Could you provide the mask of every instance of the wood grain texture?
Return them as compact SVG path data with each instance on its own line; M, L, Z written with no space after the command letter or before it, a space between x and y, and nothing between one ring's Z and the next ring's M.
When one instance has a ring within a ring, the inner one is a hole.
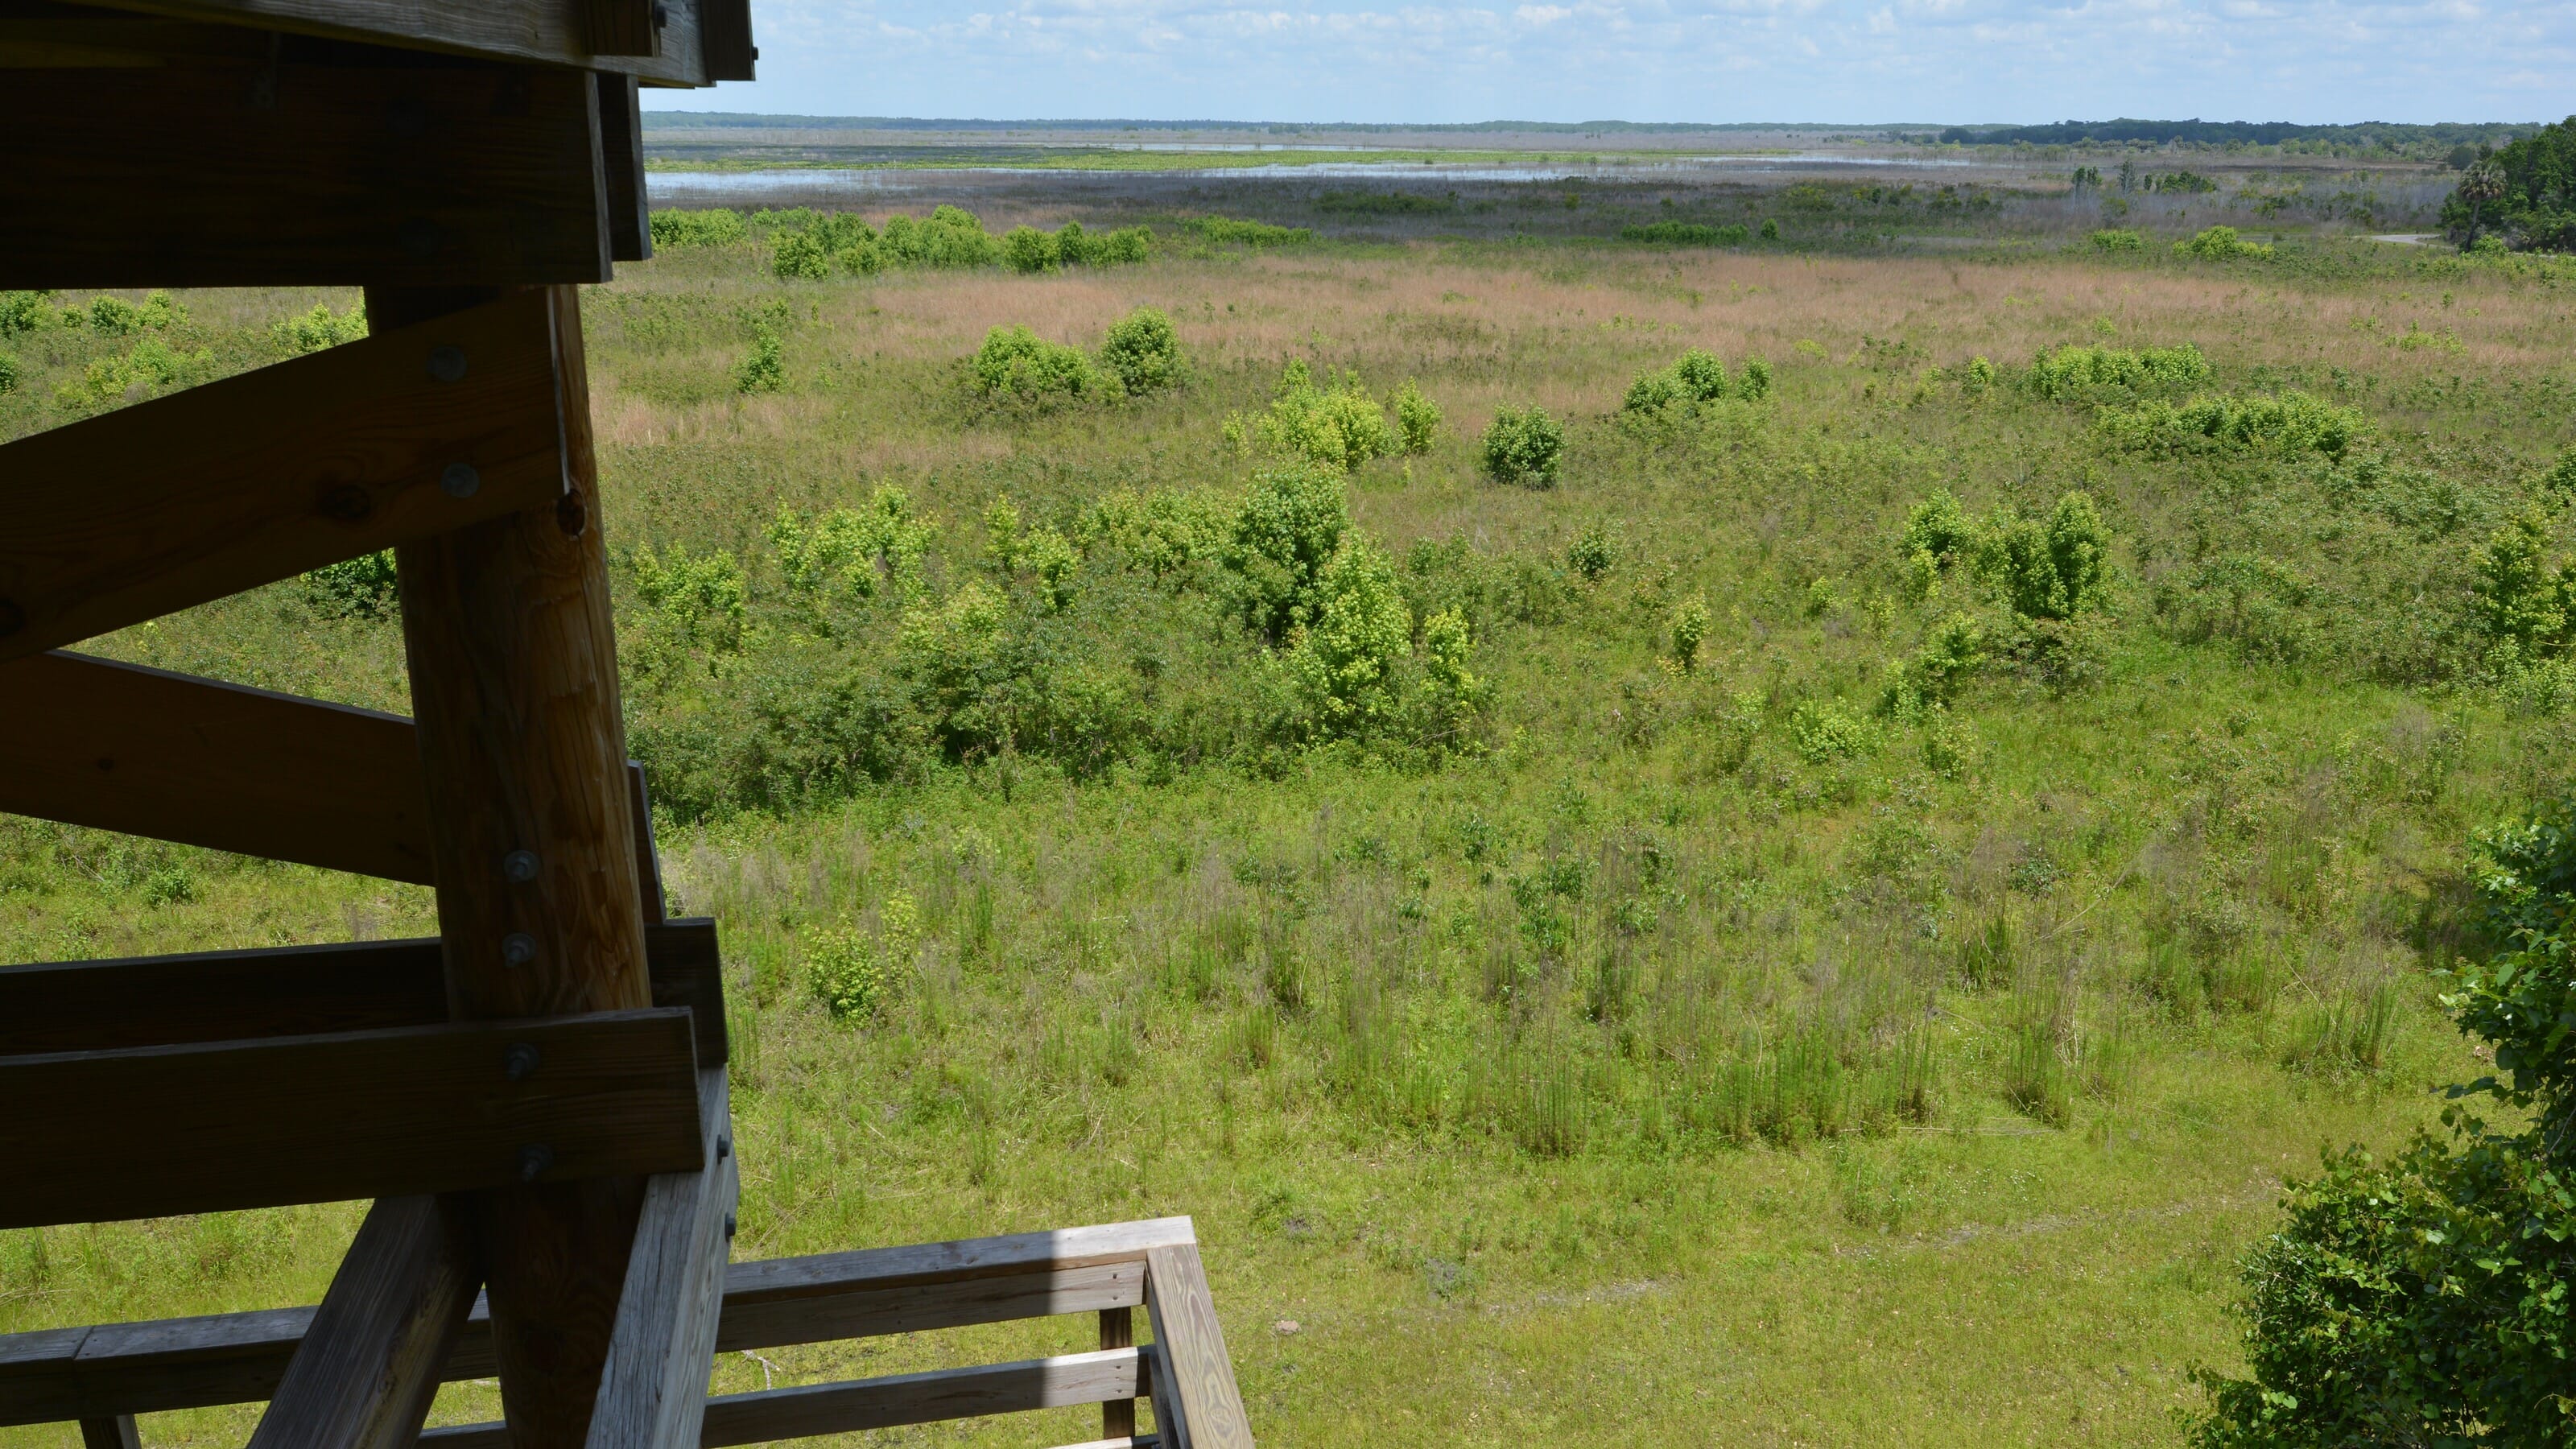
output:
M495 1186L523 1180L525 1148L545 1149L534 1176L539 1184L694 1166L700 1161L701 1136L688 1012L649 1009L569 1019L464 1024L105 1052L49 1054L0 1059L0 1101L46 1104L44 1110L0 1113L0 1159L43 1168L0 1176L0 1228L146 1217ZM511 1051L524 1045L537 1053L532 1069L509 1078Z
M0 288L596 282L610 277L608 214L595 85L590 72L462 66L350 67L285 63L128 70L29 69L0 72L0 133L12 136L13 165L0 170Z
M656 52L658 41L651 0L580 0L586 46L594 57L650 57Z
M141 1449L139 1430L133 1414L122 1414L111 1417L83 1419L79 1424L84 1449Z
M554 502L567 486L553 310L542 294L511 297L432 324L391 328L367 339L0 445L0 660L20 658L344 559ZM441 382L431 369L432 353L454 347L467 362L463 376ZM460 463L476 471L472 496L458 497L441 485L447 469ZM45 709L47 699L10 682L9 709Z
M457 1207L425 1195L378 1198L372 1205L249 1441L249 1449L409 1449L418 1436L452 1350L480 1287L480 1270L468 1227Z
M115 8L188 20L408 49L420 49L499 62L575 66L634 74L665 86L699 86L709 83L699 45L699 0L667 0L669 22L662 29L658 54L628 55L593 53L583 0L105 0Z
M441 944L437 938L412 939L0 967L0 1055L102 1050L434 1025L448 1020ZM715 923L707 917L648 926L646 935L654 1007L689 1009L699 1066L721 1066L727 1058L722 973Z
M654 836L646 776L640 761L629 761L627 765L631 812L635 822L639 897L647 926L667 920L667 904Z
M1143 1302L1143 1264L1126 1261L943 1282L852 1289L776 1299L743 1289L745 1273L768 1265L737 1264L730 1278L717 1344L720 1352L911 1332L1137 1306Z
M700 0L698 15L704 64L708 81L753 81L758 51L754 43L749 0Z
M1128 1349L722 1396L707 1400L699 1445L707 1449L1052 1408L1081 1406L1139 1393L1141 1350ZM433 1429L420 1436L423 1449L501 1449L510 1442L496 1424Z
M1099 1347L1103 1350L1132 1347L1135 1343L1132 1307L1121 1306L1099 1310ZM1132 1439L1136 1426L1135 1400L1105 1401L1102 1407L1104 1440Z
M1100 1264L1141 1262L1152 1248L1195 1242L1193 1220L1185 1216L923 1244L907 1245L740 1264L729 1280L728 1305L774 1302L809 1295L832 1295L926 1283L951 1283L977 1278Z
M710 1374L739 1190L737 1161L730 1148L732 1125L725 1072L714 1068L699 1075L706 1138L712 1145L706 1164L697 1172L659 1174L648 1180L612 1340L589 1429L589 1449L693 1449L698 1440Z
M1181 1244L1148 1250L1148 1304L1158 1348L1167 1363L1171 1384L1169 1400L1157 1397L1157 1420L1179 1449L1251 1449L1253 1440L1196 1245Z
M615 1011L650 1001L633 817L576 288L552 286L541 293L554 318L567 489L560 502L400 546L397 565L415 722L418 727L451 1012L460 1020ZM481 1227L505 1414L518 1449L576 1449L585 1442L643 1194L641 1179L495 1191L481 1201ZM393 319L454 305L456 297L369 288L369 314ZM510 879L505 862L522 851L532 858L526 879Z
M0 811L419 884L433 879L416 740L407 718L53 650L0 665Z
M600 76L597 83L607 220L612 261L648 260L652 256L638 82L632 77Z

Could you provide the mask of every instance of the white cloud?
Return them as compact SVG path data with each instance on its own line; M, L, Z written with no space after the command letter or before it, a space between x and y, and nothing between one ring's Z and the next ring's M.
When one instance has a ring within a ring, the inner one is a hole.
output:
M927 0L753 0L763 81L706 92L647 92L657 107L871 115L1413 121L1618 118L1640 120L2039 121L2119 115L2302 120L2552 119L2576 105L2576 7L2559 0L1570 0L1504 9L1385 0L1329 0L1296 8L1264 8L1234 0L1005 0L971 12Z

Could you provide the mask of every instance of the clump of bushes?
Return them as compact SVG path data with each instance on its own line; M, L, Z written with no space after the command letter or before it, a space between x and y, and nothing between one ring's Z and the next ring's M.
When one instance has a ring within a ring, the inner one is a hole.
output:
M824 280L837 270L854 275L873 275L892 268L940 269L1005 265L1026 273L1042 273L1073 265L1094 266L1140 262L1152 254L1152 230L1142 226L1092 233L1074 221L1052 234L1024 225L999 238L990 234L976 214L952 205L939 205L924 219L901 213L888 217L881 231L852 214L803 211L755 215L753 222L767 221L772 234L772 271L780 279Z
M764 324L755 327L752 351L734 369L734 385L737 393L748 394L779 391L784 385L783 340L774 329Z
M2211 395L2178 405L2153 399L2128 409L2104 408L2097 419L2097 431L2116 446L2137 451L2176 451L2209 446L2296 454L2315 453L2339 460L2357 442L2371 435L2369 420L2359 409L2333 405L2295 389L2270 396Z
M1654 415L1677 405L1689 405L1729 398L1758 402L1769 395L1773 376L1768 361L1757 357L1746 360L1741 378L1731 379L1724 361L1712 352L1694 347L1667 366L1640 373L1630 384L1621 404L1624 413Z
M2212 374L2208 361L2195 344L2185 343L2173 347L2132 350L2074 344L2040 352L2025 375L2025 384L2035 395L2054 400L2095 399L2106 389L2133 393L2178 392L2207 384Z
M2089 242L2095 250L2107 253L2140 253L2145 249L2145 237L2134 229L2098 229L2089 234Z
M1717 246L1736 246L1745 244L1751 237L1751 230L1743 223L1713 225L1660 219L1656 222L1623 226L1619 234L1622 241L1674 245ZM1766 222L1766 237L1777 237L1776 223Z
M652 211L648 219L651 240L657 250L720 246L738 243L748 239L749 229L742 215L730 209L717 208L701 210L671 209Z
M2181 255L2210 260L2271 258L2275 250L2272 246L2243 240L2236 228L2220 225L2207 228L2193 236L2175 243L2174 250Z
M392 614L399 589L394 550L384 549L303 573L300 580L308 604L325 617L382 619Z
M362 300L340 314L334 315L326 304L317 303L311 310L271 324L271 336L282 348L294 355L302 355L366 337L370 332Z
M1113 323L1097 357L1071 345L1049 342L1022 325L992 328L970 365L977 389L988 397L1011 397L1026 402L1111 399L1171 388L1186 380L1186 363L1168 314L1142 306Z
M1150 229L1139 225L1103 233L1087 232L1078 221L1069 221L1053 235L1024 224L1003 237L1003 259L1011 268L1024 273L1050 272L1065 266L1094 266L1142 262L1151 254L1152 236Z
M846 918L833 925L807 931L802 943L807 965L809 989L834 1021L868 1020L877 1016L911 971L920 945L919 908L909 892L898 889L878 907L876 931L863 935Z
M1354 372L1346 372L1330 387L1320 386L1303 359L1293 359L1286 365L1269 411L1257 421L1253 436L1273 454L1301 459L1346 473L1397 450L1398 436L1382 405L1369 395Z
M1191 219L1183 225L1212 245L1236 244L1258 249L1312 244L1317 238L1312 228L1282 226L1258 221L1209 216Z
M1542 409L1533 404L1525 408L1500 409L1483 435L1481 449L1485 472L1496 481L1536 488L1551 488L1557 483L1564 445L1563 428Z
M91 361L79 382L63 384L57 391L56 404L68 410L86 410L146 398L195 383L210 374L216 361L210 349L200 349L190 354L175 350L159 337L146 337L123 355Z

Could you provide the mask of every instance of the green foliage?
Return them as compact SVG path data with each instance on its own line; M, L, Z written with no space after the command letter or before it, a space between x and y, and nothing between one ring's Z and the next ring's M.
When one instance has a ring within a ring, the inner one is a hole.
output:
M2519 250L2576 251L2576 117L2570 117L2503 145L2493 156L2468 167L2460 184L2444 205L2441 217L2445 230L2468 241L2483 222L2502 232L2502 244Z
M1758 234L1761 239L1768 241L1778 241L1781 237L1781 230L1776 220L1767 218L1759 225Z
M1899 557L1907 560L1921 555L1944 567L1973 555L1981 536L1977 525L1956 497L1948 489L1936 489L1911 509L1899 545Z
M88 409L139 400L200 381L212 371L216 361L211 350L201 349L193 353L178 352L158 337L145 337L124 354L95 360L86 365L80 382L63 384L57 390L57 403L69 409Z
M1867 754L1875 742L1867 720L1847 710L1839 700L1810 701L1800 704L1792 715L1793 742L1801 759L1814 766Z
M1308 245L1317 239L1311 228L1282 226L1256 221L1209 216L1191 219L1184 226L1211 244L1234 244L1257 248Z
M695 554L676 544L662 550L640 545L629 558L637 595L648 611L646 636L637 652L647 659L674 661L683 656L697 657L708 672L720 672L725 659L741 652L745 642L747 587L743 569L731 551L716 550Z
M2107 595L2109 531L2089 493L2073 491L2063 495L2045 522L2004 511L1985 529L1980 543L1979 570L1996 582L2013 612L2026 619L2069 620L2101 604Z
M301 582L307 599L320 614L330 617L387 618L394 613L397 594L397 578L394 551L386 548L301 574Z
M1061 260L1056 238L1024 223L1006 234L1002 240L1003 261L1014 270L1029 274L1042 273L1058 269Z
M2101 229L2090 232L2089 243L2096 251L2115 254L2144 252L2146 240L2141 233L2130 229Z
M2570 445L2559 453L2553 465L2541 478L2541 486L2564 495L2576 495L2576 445Z
M2173 244L2175 251L2182 255L2208 260L2249 259L2267 259L2275 255L2273 246L2244 241L2234 227L2220 225L2207 228L2191 237Z
M52 305L53 291L0 291L0 340L36 330L51 323L54 315Z
M1152 256L1154 237L1150 228L1140 225L1099 233L1087 231L1077 221L1068 221L1053 237L1059 264L1066 266L1095 266L1142 263Z
M745 394L780 391L784 386L783 341L775 330L765 324L755 327L752 351L734 368L733 379L735 392Z
M803 942L809 989L835 1022L871 1021L880 1015L911 971L921 940L919 908L909 892L898 889L879 905L875 933L864 935L845 919L835 925L806 931Z
M1541 489L1552 488L1558 479L1564 444L1563 429L1544 410L1535 405L1524 408L1499 409L1480 441L1484 469L1495 481Z
M368 336L368 323L362 300L336 316L326 304L318 303L310 310L271 324L271 337L290 354L303 355Z
M1623 226L1619 234L1622 241L1672 245L1711 246L1741 246L1751 238L1750 228L1741 223L1714 225L1668 220ZM1766 222L1766 238L1777 238L1776 223Z
M736 211L718 208L701 210L677 209L656 210L650 213L648 223L653 245L657 251L728 245L746 240L749 232L742 215Z
M1597 518L1585 525L1568 547L1567 564L1575 573L1589 583L1598 583L1614 568L1618 560L1618 546L1606 523Z
M1321 573L1338 554L1350 525L1347 492L1341 475L1331 468L1306 465L1259 471L1252 479L1223 550L1223 560L1233 579L1240 612L1248 628L1273 643L1280 642L1316 617Z
M1407 379L1393 399L1399 451L1409 455L1427 454L1436 440L1444 421L1441 408L1423 393L1415 381ZM2576 450L2571 450L2568 461L2561 466L2576 472ZM2576 480L2571 480L2571 487L2576 487Z
M2329 404L2303 391L2291 390L2277 394L2246 397L2233 395L2204 396L2179 405L2154 398L2128 408L2104 407L2097 418L2097 432L2114 446L2137 451L2174 452L2209 448L2255 450L2286 454L2316 453L2340 460L2358 442L2373 435L2368 418L2357 409Z
M1270 409L1256 424L1256 438L1272 453L1350 472L1371 460L1395 452L1397 439L1382 406L1364 391L1355 373L1346 373L1329 391L1317 385L1303 360L1292 360L1286 367Z
M1028 402L1115 397L1124 391L1118 373L1104 369L1080 348L1041 339L1028 327L1016 325L990 329L971 366L978 386L987 396L1009 396Z
M2106 390L2129 394L2179 393L2206 384L2213 374L2198 346L2186 343L2170 348L2149 348L2137 351L2071 344L2040 353L2025 376L2026 384L2040 397L2061 400L2101 400Z
M782 505L764 530L789 595L810 604L830 604L875 598L882 583L890 583L903 598L916 597L927 587L923 564L936 538L937 525L915 517L908 492L896 484L881 484L865 509L836 508L808 516Z
M1652 415L1676 405L1692 405L1730 397L1757 402L1769 394L1772 376L1768 362L1758 358L1747 360L1741 380L1730 380L1724 360L1705 350L1693 348L1666 367L1641 373L1633 380L1623 399L1622 410L1631 414Z
M16 390L21 377L20 365L16 358L5 352L0 352L0 395L5 395Z
M1311 623L1296 634L1284 663L1297 688L1301 710L1297 732L1307 739L1364 739L1387 732L1400 717L1395 677L1396 664L1411 653L1412 621L1388 555L1375 541L1356 533L1347 536L1317 577ZM1463 675L1465 660L1461 656L1453 667Z
M772 272L780 280L824 280L832 275L833 259L816 233L809 231L794 231L778 235L773 241Z
M1126 394L1139 395L1172 387L1185 379L1185 365L1173 325L1168 315L1152 307L1137 307L1111 326L1101 349L1101 363L1119 378Z
M1711 622L1705 600L1694 598L1684 602L1676 612L1670 625L1670 645L1675 663L1685 675L1694 671Z
M158 331L187 321L187 311L166 291L157 290L148 293L145 301L138 305L113 296L101 295L93 298L87 314L89 328L103 336L125 336L148 330Z

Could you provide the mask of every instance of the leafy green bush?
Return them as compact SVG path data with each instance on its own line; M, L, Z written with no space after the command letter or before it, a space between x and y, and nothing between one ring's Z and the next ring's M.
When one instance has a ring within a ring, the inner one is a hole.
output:
M2253 1251L2241 1269L2246 1378L2201 1373L2211 1409L2192 1431L2202 1449L2365 1444L2555 1445L2567 1442L2569 1359L2576 1346L2576 1083L2576 1033L2569 1030L2568 1002L2576 999L2576 957L2566 935L2576 908L2576 825L2564 805L2549 815L2484 831L2475 839L2477 896L2493 951L2477 964L2462 964L2444 1001L2461 1030L2488 1044L2496 1072L2450 1090L2447 1143L2425 1133L2383 1166L2359 1148L2325 1154L2321 1176L2289 1186L2283 1227ZM2482 1097L2513 1112L2515 1125L2495 1128L2461 1103Z
M293 354L302 355L366 337L369 331L363 300L336 317L326 304L317 303L311 310L271 324L271 336L281 347Z
M1329 390L1319 387L1303 360L1292 360L1285 369L1269 412L1257 423L1256 436L1264 447L1277 454L1350 471L1396 450L1396 436L1381 405L1366 393L1355 374L1347 373Z
M1617 545L1607 525L1597 519L1585 525L1568 547L1567 558L1568 567L1587 582L1596 584L1615 567L1618 557Z
M385 549L309 571L300 576L305 596L317 612L329 617L385 618L393 612L399 588L393 549Z
M1775 241L1781 239L1781 230L1776 220L1767 218L1759 225L1758 234L1762 240Z
M1802 760L1814 766L1867 753L1874 743L1867 720L1848 712L1838 700L1815 701L1803 703L1793 712L1792 725L1795 747Z
M2025 384L2038 396L2059 400L2096 399L2105 388L2137 393L2184 391L2207 383L2212 373L2206 358L2193 343L2135 351L2072 344L2039 353L2025 377Z
M2275 249L2268 245L2244 241L2234 227L2221 225L2204 229L2193 237L2174 243L2176 253L2201 259L2220 260L2240 258L2259 259L2273 257Z
M875 598L881 581L889 581L903 598L918 596L925 584L923 565L937 532L936 525L914 517L908 492L896 484L879 485L865 510L838 508L807 516L782 505L764 531L790 596L812 604Z
M1086 231L1077 221L1067 221L1054 237L1059 262L1063 265L1095 266L1139 263L1148 259L1153 251L1154 237L1150 228L1140 225L1099 233Z
M1002 237L1002 254L1004 262L1014 270L1024 273L1040 273L1058 269L1060 257L1055 238L1037 228L1023 224Z
M51 291L0 291L0 339L32 331L48 324L53 318L52 299L54 295Z
M802 230L780 234L773 240L772 273L780 280L821 280L832 276L833 259L817 232Z
M1393 403L1400 451L1411 456L1429 453L1444 421L1439 407L1422 392L1415 381L1409 379L1399 390ZM2576 471L2576 450L2571 450L2565 468Z
M752 351L735 367L733 379L736 392L742 394L779 391L784 385L783 342L777 332L764 324L755 328Z
M1563 429L1542 409L1534 405L1524 408L1504 408L1499 410L1484 434L1481 446L1485 470L1495 481L1537 488L1551 488L1557 483L1564 443Z
M2001 511L1985 531L1980 546L1979 570L1996 582L2013 611L2025 619L2069 620L2099 605L2107 595L2109 531L2090 495L2076 490L2063 495L2046 522Z
M866 1020L878 1016L911 968L920 943L919 909L910 893L899 888L879 906L877 928L873 937L863 936L845 919L833 926L809 930L802 941L807 963L809 989L834 1021Z
M1623 413L1654 415L1671 406L1703 403L1731 397L1757 402L1769 394L1773 374L1767 361L1757 358L1746 361L1741 381L1730 379L1724 360L1704 349L1692 348L1666 367L1639 374L1632 382L1622 401Z
M1166 313L1151 307L1136 308L1111 326L1101 349L1101 362L1120 379L1127 394L1144 394L1177 385L1185 376L1184 363L1173 324Z
M1275 644L1314 617L1319 575L1339 550L1350 522L1346 487L1338 470L1310 465L1256 472L1238 511L1223 550L1223 561L1235 579L1240 612L1248 628Z
M187 320L186 310L166 291L156 290L147 294L145 302L139 305L108 295L94 296L88 310L88 325L92 330L106 336L124 336L146 330L161 330Z
M2145 247L2145 238L2139 232L2129 229L2103 229L2093 231L2088 239L2095 250L2108 253L2141 253Z
M1299 732L1309 739L1361 739L1384 733L1396 723L1400 708L1395 686L1395 665L1410 653L1412 622L1389 557L1374 541L1354 532L1343 541L1316 579L1312 622L1298 633L1284 664L1295 683L1302 707Z
M201 349L192 354L177 352L158 337L145 337L124 355L96 360L86 366L81 382L58 388L57 402L66 408L77 409L114 405L118 402L152 396L173 388L191 385L212 370L215 360L211 350Z
M1282 226L1256 221L1210 216L1191 219L1185 226L1212 244L1237 244L1257 248L1264 248L1312 244L1317 235L1311 228Z
M1751 238L1749 227L1741 223L1714 225L1667 220L1623 226L1619 234L1621 241L1678 245L1717 246L1740 246ZM1772 228L1765 236L1777 238L1776 224L1765 223Z
M2276 395L2199 397L2179 406L2154 399L2129 409L2104 408L2097 420L2097 430L2114 445L2133 450L2170 452L2211 445L2294 454L2312 452L2338 459L2372 431L2367 417L2356 409L2329 404L2293 389Z
M990 396L1008 395L1026 401L1114 397L1122 390L1118 374L1103 369L1079 348L1043 340L1026 326L991 328L973 361L973 374L981 391Z
M684 210L684 208L651 211L648 221L652 242L656 249L675 249L726 245L746 240L750 233L741 214L729 209Z
M19 384L21 376L20 365L15 357L6 353L0 353L0 395L4 395L15 390Z
M877 242L891 265L937 268L959 268L995 265L1001 260L1001 243L986 232L978 216L952 205L939 205L928 218L918 219L901 213L888 218Z
M1683 673L1688 674L1696 669L1699 653L1711 624L1707 604L1701 599L1694 598L1684 602L1676 612L1669 631L1674 662Z
M2559 453L2553 465L2541 478L2540 486L2561 494L2576 495L2576 445L2570 445Z
M2510 244L2498 238L2499 246L2548 251L2576 250L2576 117L2570 117L2507 143L2491 157L2470 166L2442 208L2441 223L2445 232L2466 242L2488 240L2476 234L2481 224L2492 225L2511 239Z

